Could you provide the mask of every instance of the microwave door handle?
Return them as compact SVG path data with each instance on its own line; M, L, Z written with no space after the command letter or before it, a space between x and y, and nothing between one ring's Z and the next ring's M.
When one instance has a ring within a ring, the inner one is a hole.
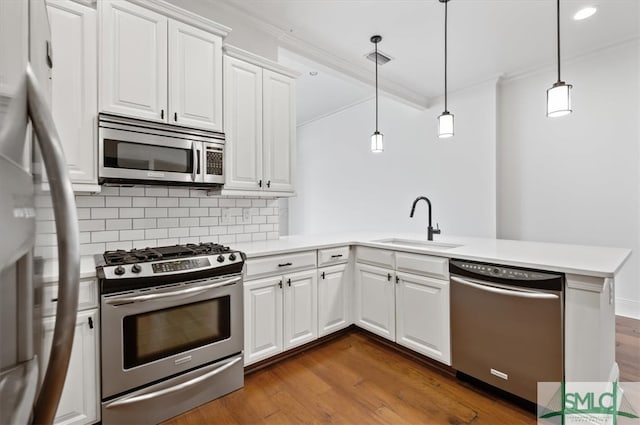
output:
M32 68L28 64L26 72L28 96L28 110L41 151L49 182L53 204L58 248L59 278L57 311L51 351L48 365L34 409L33 422L51 424L56 412L66 377L74 336L78 301L80 266L79 231L73 190L68 174L65 157L50 109Z
M196 142L192 142L191 146L192 158L192 181L196 181L198 170L198 151L196 147Z
M234 284L240 281L242 277L233 278L210 284L190 287L174 291L160 293L135 296L131 297L116 298L104 300L106 304L118 306L118 305L136 302L141 302L183 296L194 296L200 294L204 291Z

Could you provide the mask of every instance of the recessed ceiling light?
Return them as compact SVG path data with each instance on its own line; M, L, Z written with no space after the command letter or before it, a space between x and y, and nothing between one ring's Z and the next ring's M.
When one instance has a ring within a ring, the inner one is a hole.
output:
M318 72L316 71L310 71L309 74L310 76L314 76L313 77L318 75Z
M596 7L590 6L582 9L575 13L574 17L574 20L583 20L588 18L592 16L596 13L597 9Z

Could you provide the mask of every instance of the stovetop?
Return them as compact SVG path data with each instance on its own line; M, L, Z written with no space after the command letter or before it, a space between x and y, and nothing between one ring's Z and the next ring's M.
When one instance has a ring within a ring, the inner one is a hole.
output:
M230 251L230 247L212 243L201 243L199 244L193 244L166 246L153 248L135 249L128 251L123 250L107 251L103 254L104 261L106 265L120 265L146 262L163 259L171 259L207 255L223 254Z
M201 279L215 278L222 276L241 273L246 257L244 253L233 250L227 246L211 243L176 245L141 249L108 251L101 255L96 255L97 273L101 283L101 293L107 293L156 286Z

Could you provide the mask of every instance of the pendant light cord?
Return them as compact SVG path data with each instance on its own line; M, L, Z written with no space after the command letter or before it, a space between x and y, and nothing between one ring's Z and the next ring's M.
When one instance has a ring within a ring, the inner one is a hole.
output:
M376 62L375 71L375 89L376 87L375 96L376 121L375 130L377 134L378 130L378 46L378 41L376 41L375 44L375 64Z
M447 24L448 18L447 20L448 10L448 0L445 3L445 16L444 37L445 41L444 50L444 56L445 54L444 62L445 68L444 77L445 95L444 100L445 112L449 111L448 110L447 105L447 52Z
M561 67L560 62L561 58L560 49L560 0L557 0L557 62L558 82L562 81L561 80Z

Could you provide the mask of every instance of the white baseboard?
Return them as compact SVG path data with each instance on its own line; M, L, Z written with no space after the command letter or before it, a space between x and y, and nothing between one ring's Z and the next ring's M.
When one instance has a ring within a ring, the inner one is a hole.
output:
M621 298L616 298L615 315L623 316L640 320L640 301Z

